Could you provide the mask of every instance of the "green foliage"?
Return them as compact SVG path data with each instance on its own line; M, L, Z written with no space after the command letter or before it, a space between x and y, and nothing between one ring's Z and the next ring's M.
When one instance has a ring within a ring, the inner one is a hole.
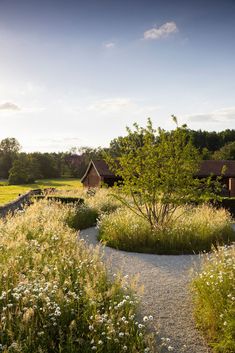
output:
M107 188L100 188L87 190L83 188L77 188L77 189L65 191L58 191L58 195L65 197L78 197L84 199L85 204L90 208L95 209L99 216L103 214L104 213L111 213L122 206L121 202L120 202L112 195L115 194L115 190L111 188L105 189Z
M106 159L112 169L122 180L122 192L131 198L131 202L123 197L117 196L120 200L136 214L148 221L152 229L163 229L171 220L174 214L179 206L188 202L199 200L202 194L205 195L209 193L209 187L212 180L207 180L205 184L194 177L198 170L200 158L197 150L189 139L186 126L178 127L173 131L169 133L159 128L157 134L149 118L147 128L142 128L135 124L134 125L135 130L127 129L128 134L120 146L121 154L117 159L107 154Z
M37 200L47 199L49 201L54 201L59 202L63 204L83 204L84 202L83 198L75 197L70 196L70 197L65 196L47 195L35 195L33 199L39 201Z
M115 194L115 190L111 188L105 189L106 188L102 188L100 189L95 189L93 190L93 194L88 193L86 196L86 204L90 207L96 209L99 215L112 213L113 212L122 206L121 202L118 201L116 197L112 195Z
M235 197L220 197L216 202L212 201L212 202L216 207L221 208L221 207L224 208L229 211L233 218L235 218Z
M95 351L102 353L118 353L124 351L132 353L144 353L146 346L144 325L139 329L136 314L136 297L127 287L127 281L118 277L112 283L108 278L106 270L100 259L100 254L97 249L89 250L84 243L77 238L77 234L66 225L67 214L73 212L73 208L57 204L41 202L29 207L24 213L0 222L0 341L1 351L5 353L15 352L30 353L89 353Z
M36 161L38 165L38 169L39 175L38 173L37 179L41 178L45 179L59 177L61 176L61 172L59 167L57 157L56 159L56 154L50 153L42 153L36 152L29 155Z
M14 138L4 138L0 143L0 177L4 178L8 178L9 174L9 170L11 169L13 162L17 156L21 148L19 142Z
M218 160L235 160L235 141L234 141L227 144L222 147L217 151L215 151L213 155L213 159Z
M79 148L73 148L70 153L66 156L67 165L68 165L70 170L73 177L77 177L81 178L84 174L87 168L90 161L91 160L98 159L102 158L103 149L101 147L95 148L84 146L83 146Z
M13 185L22 184L29 184L35 181L38 175L38 166L37 162L32 156L25 154L21 153L18 157L13 163L13 165L9 172L9 176L8 181L10 185L13 184Z
M218 132L212 131L208 131L196 130L198 131L193 130L189 130L189 135L191 136L194 146L201 150L202 152L203 148L207 148L209 151L213 152L220 149L221 147L230 142L235 141L235 130L226 129L226 130Z
M62 190L75 190L70 196L72 196L74 192L79 192L76 190L82 190L82 185L79 179L65 178L59 178L57 179L49 179L37 180L35 183L31 184L14 185L10 185L6 182L0 182L0 205L5 204L17 198L19 194L23 194L33 189L55 188L60 191L61 189L60 193L64 192Z
M73 204L83 204L84 202L84 200L82 198L76 197L57 196L53 195L49 195L45 197L48 199L46 200L55 201L56 201L66 204L72 203Z
M123 208L109 215L103 215L98 223L99 227L99 235L100 239L112 247L123 250L130 251L164 254L179 254L198 253L202 251L210 251L212 245L216 246L219 244L229 243L235 240L235 233L230 225L231 219L228 213L222 209L218 210L209 206L203 205L197 207L181 206L174 215L172 221L168 223L164 229L158 229L152 230L148 222L144 219L134 214L130 210Z
M193 288L195 307L195 314L199 326L204 332L210 344L213 348L213 352L224 353L231 353L235 352L235 246L220 248L214 251L213 255L205 257L203 263L202 270L196 277L193 282Z
M70 213L67 219L67 223L70 227L75 229L77 230L81 230L95 225L98 217L98 213L96 210L85 205L79 205L81 206L77 206L75 212Z
M187 131L188 135L191 139L194 146L199 149L202 154L203 159L210 159L213 152L220 149L225 145L230 142L235 142L235 130L226 129L226 130L219 132L211 131L213 132L199 130L195 131L195 130L188 129ZM110 143L109 151L112 156L116 157L120 156L123 142L123 137L114 138Z

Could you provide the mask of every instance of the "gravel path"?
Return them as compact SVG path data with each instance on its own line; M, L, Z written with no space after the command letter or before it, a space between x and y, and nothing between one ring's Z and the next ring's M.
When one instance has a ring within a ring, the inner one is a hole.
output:
M119 270L125 275L139 275L139 284L144 286L144 295L141 296L141 315L153 315L155 324L159 329L160 337L166 337L170 338L170 345L174 347L174 352L201 353L206 353L210 352L202 337L196 328L192 315L192 304L190 298L190 292L188 286L191 276L190 269L195 266L199 266L200 260L198 255L184 255L174 256L145 254L120 251L108 247L104 247L104 259L113 274ZM79 236L92 246L98 245L97 236L98 230L93 227L82 231Z

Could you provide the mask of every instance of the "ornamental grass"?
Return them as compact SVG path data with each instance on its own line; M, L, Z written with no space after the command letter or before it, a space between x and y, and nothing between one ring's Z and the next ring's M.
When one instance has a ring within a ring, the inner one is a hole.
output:
M220 244L229 243L235 239L235 233L231 225L232 218L227 211L223 209L216 209L211 206L205 205L196 207L188 206L180 207L174 215L171 221L162 228L152 230L147 221L126 208L121 208L109 215L103 215L100 219L98 224L99 228L99 238L108 245L115 248L128 251L144 252L160 254L183 254L198 253L202 251L210 251L212 246L216 246Z
M75 211L72 207L51 202L40 201L31 206L27 210L0 222L0 352L47 353L103 352L107 353L132 352L146 352L154 350L147 342L145 331L145 324L136 320L136 297L126 286L125 280L118 277L111 281L108 276L97 249L88 249L82 240L77 240L77 233L67 226L68 216Z
M203 331L214 352L225 353L235 353L235 243L231 246L220 247L211 254L204 257L203 265L201 272L197 274L193 282L193 291L195 307L195 315L198 325Z

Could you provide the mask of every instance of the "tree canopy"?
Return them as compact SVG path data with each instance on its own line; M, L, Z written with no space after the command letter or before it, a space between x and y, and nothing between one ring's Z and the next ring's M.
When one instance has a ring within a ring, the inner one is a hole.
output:
M123 193L128 197L117 196L121 201L134 212L148 221L153 229L164 227L172 218L177 208L182 204L198 200L203 191L206 192L207 188L195 176L199 168L200 156L198 149L193 145L192 140L189 136L186 126L178 127L170 133L160 128L155 130L149 118L146 128L139 127L136 123L133 130L127 128L128 135L122 139L122 143L120 147L120 155L113 157L111 153L106 155L106 160L115 174L122 178L121 188Z

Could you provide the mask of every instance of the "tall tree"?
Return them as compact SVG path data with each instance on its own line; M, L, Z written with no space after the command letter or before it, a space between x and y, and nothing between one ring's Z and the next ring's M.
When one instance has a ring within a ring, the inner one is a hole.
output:
M9 176L8 180L9 184L24 184L33 183L37 178L39 174L39 165L37 160L31 155L23 153L21 153L18 157L18 158L14 160L13 165L9 172Z
M214 152L213 157L213 159L226 160L235 160L235 141L226 144L219 150Z
M0 143L0 176L4 178L8 178L9 174L9 170L11 169L13 162L16 158L21 148L21 147L17 139L13 138L4 138Z
M140 127L134 123L134 131L128 128L128 134L122 141L122 145L120 149L120 156L114 158L111 154L106 154L106 160L115 174L121 177L122 181L121 188L122 192L116 197L135 213L148 221L153 229L164 228L167 223L171 221L174 214L180 205L199 199L203 189L200 181L194 177L199 168L200 157L198 151L189 139L186 126L178 127L170 133L159 128L157 131L153 128L150 118L146 128ZM207 192L207 188L204 188L204 192ZM141 137L136 140L136 136ZM123 194L127 196L119 196Z

